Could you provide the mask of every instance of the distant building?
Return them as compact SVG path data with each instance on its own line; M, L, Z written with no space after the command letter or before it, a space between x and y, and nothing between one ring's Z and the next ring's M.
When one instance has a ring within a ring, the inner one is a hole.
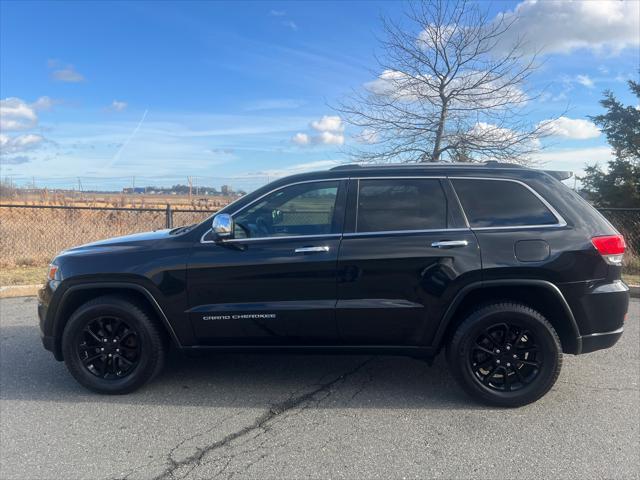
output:
M134 188L128 187L124 188L123 187L122 193L127 194L144 194L146 189L143 187L136 187Z
M233 190L232 190L231 186L227 185L222 185L221 187L221 191L222 195L227 196L233 194Z

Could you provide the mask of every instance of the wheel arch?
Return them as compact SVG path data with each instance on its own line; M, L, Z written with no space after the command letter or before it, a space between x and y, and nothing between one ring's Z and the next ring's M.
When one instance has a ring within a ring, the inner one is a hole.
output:
M146 309L155 316L175 346L182 347L179 339L170 322L159 303L148 289L141 285L123 282L98 282L71 286L64 292L57 306L53 324L54 348L53 354L57 360L63 360L62 347L62 336L66 323L76 309L88 301L101 296L111 294L120 295L131 299Z
M449 342L457 328L472 311L483 305L503 301L515 301L526 305L538 311L547 318L557 332L562 344L563 352L573 354L580 354L582 349L582 341L576 321L570 307L559 288L549 281L541 280L514 279L507 280L482 281L468 285L459 292L449 306L442 318L433 343L437 351Z

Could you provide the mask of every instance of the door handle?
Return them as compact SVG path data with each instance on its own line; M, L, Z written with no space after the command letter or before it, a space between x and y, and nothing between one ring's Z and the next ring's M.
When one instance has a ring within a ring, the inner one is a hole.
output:
M293 251L296 253L312 253L323 252L327 252L330 250L329 246L311 246L307 247L303 247L297 248Z
M435 248L450 248L463 247L468 245L470 243L466 240L454 240L450 241L440 241L434 242L430 245Z

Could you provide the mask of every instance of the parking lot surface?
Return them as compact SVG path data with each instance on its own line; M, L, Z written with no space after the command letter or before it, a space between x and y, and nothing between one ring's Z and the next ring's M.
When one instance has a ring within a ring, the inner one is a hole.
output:
M566 356L559 381L549 394L535 404L511 411L475 405L456 385L439 356L433 367L409 358L348 356L218 355L189 360L173 354L163 374L148 386L128 396L107 397L86 392L42 346L38 336L35 298L0 299L0 475L1 479L238 478L516 478L639 478L640 439L640 301L633 300L622 339L614 348L578 357Z

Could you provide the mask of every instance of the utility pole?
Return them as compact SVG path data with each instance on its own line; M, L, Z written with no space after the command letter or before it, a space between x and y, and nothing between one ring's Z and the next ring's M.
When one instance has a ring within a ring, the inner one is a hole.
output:
M189 194L189 201L191 204L192 198L192 177L190 176L188 176Z

